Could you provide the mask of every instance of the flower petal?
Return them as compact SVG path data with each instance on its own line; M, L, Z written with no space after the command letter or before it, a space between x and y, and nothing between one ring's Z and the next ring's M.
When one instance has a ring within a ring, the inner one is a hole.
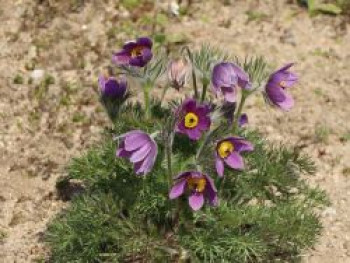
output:
M150 142L150 138L148 134L144 133L134 133L136 134L131 134L126 136L125 139L125 149L128 151L132 151L137 149L141 147L145 144L151 143Z
M216 170L219 176L222 177L223 177L224 173L224 163L222 159L217 156L216 157L215 162Z
M138 45L146 47L150 49L151 49L153 44L151 39L147 37L141 37L136 40L137 44Z
M175 199L182 195L184 193L186 185L187 184L186 180L179 180L178 182L174 184L170 191L169 196L170 199Z
M201 131L197 128L199 127L192 129L188 129L185 131L188 136L191 140L196 140L200 139L201 135Z
M197 211L203 206L204 202L204 198L203 194L199 193L193 193L193 194L189 196L189 204L191 208L195 211Z
M133 153L130 158L130 160L132 163L139 162L144 159L145 159L147 155L148 155L151 150L151 145L147 144L146 144L139 149L133 152Z
M244 169L244 162L242 156L240 156L238 152L232 152L225 160L226 164L231 167L231 168L240 170Z
M294 101L291 95L290 95L286 93L285 96L285 100L280 102L277 102L278 106L283 110L288 111L294 106Z

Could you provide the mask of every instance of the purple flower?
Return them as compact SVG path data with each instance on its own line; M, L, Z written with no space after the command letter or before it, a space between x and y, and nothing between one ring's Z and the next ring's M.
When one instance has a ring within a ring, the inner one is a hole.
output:
M219 141L216 146L215 158L216 160L216 169L219 176L222 177L224 174L224 162L230 167L234 169L240 170L244 169L244 162L242 157L239 153L246 151L253 151L254 147L251 143L239 137L229 137Z
M138 130L134 130L124 134L120 136L122 140L116 153L118 157L128 158L134 165L134 169L136 174L140 174L145 175L151 171L155 162L158 150L156 142L146 133L142 131Z
M197 105L196 100L192 99L187 99L180 107L177 113L178 117L178 122L176 127L176 131L180 133L187 134L190 139L194 140L198 140L201 136L202 132L210 129L211 121L209 115L210 111L210 107L207 105Z
M119 82L115 77L111 77L104 75L100 75L99 79L98 80L99 86L102 96L108 97L119 98L123 98L126 92L127 88L127 82L125 78L123 77L119 79Z
M184 87L186 81L188 66L186 62L182 59L178 59L178 60L171 61L169 64L168 71L168 77L171 86L178 90L183 87Z
M217 194L217 190L214 184L213 179L206 175L196 171L188 171L180 174L175 178L176 182L170 191L169 196L170 199L175 199L182 195L186 189L190 192L189 200L189 204L191 208L195 211L199 210L203 206L205 199L208 201L209 205L214 206L218 204Z
M265 88L266 95L268 100L274 105L286 111L290 110L293 107L294 103L292 96L285 92L285 89L292 87L298 80L298 78L296 74L287 70L294 65L291 62L280 69L271 74Z
M128 65L140 67L144 67L152 58L153 54L151 49L153 44L151 39L147 37L142 37L134 41L130 41L125 43L122 50L113 54L112 61L118 65Z
M212 76L213 91L217 94L222 93L224 97L227 102L236 102L237 87L244 89L250 89L251 85L248 74L244 72L241 68L233 63L223 62L214 66Z

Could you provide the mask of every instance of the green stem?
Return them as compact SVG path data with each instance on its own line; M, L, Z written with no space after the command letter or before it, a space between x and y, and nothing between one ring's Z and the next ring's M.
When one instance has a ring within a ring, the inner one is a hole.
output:
M167 90L168 92L169 86L165 86L167 87L163 88L163 91L161 97L161 102L160 100L161 104L162 104L165 97Z
M199 98L199 94L197 85L197 81L195 71L195 69L193 65L193 59L190 49L186 46L183 48L185 49L192 64L192 80L193 84L194 94L195 99L198 99Z
M192 68L192 79L193 83L194 95L195 99L198 99L199 97L198 89L197 84L196 76L194 68Z
M172 141L173 135L172 132L169 136L169 138L167 140L166 152L167 162L168 176L168 180L169 192L172 185L173 178L172 167Z
M150 91L151 85L147 83L144 87L143 89L144 95L145 111L146 115L146 119L150 119L151 115L150 108Z
M203 81L203 88L201 96L201 102L203 102L205 100L206 96L207 89L208 85L208 83L205 79L205 81Z
M236 133L238 128L239 124L240 117L242 113L243 107L245 103L248 96L248 94L244 92L243 91L242 96L239 105L239 106L236 113L234 113L234 119L232 125L233 125L233 129L234 133Z

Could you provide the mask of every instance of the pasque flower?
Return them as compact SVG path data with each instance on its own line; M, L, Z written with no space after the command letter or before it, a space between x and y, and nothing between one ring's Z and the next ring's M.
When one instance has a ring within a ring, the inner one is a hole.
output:
M224 174L224 165L225 163L230 167L234 169L240 170L244 169L244 162L242 157L239 153L246 151L253 151L254 148L252 144L240 137L228 137L219 141L216 145L215 160L216 158L216 169L219 176L222 177Z
M187 75L188 67L187 63L183 59L179 59L177 60L172 61L169 63L168 72L168 78L171 86L178 90L184 86L185 84Z
M291 87L298 81L298 76L294 73L289 71L289 68L293 66L293 63L290 63L271 74L267 83L265 87L265 91L267 99L274 105L286 111L290 110L293 107L294 103L293 97L284 90Z
M153 44L151 39L147 37L141 37L134 41L130 41L124 44L123 48L121 51L114 53L112 58L113 62L119 65L129 65L139 67L143 67L151 60L153 55L151 50Z
M123 98L126 92L127 88L127 82L125 78L121 77L119 80L114 77L102 74L100 76L98 80L99 86L102 96L114 98Z
M128 158L134 165L134 169L136 174L145 175L150 172L154 165L156 158L158 150L157 144L151 136L144 132L139 130L134 130L120 136L122 140L116 153L117 157Z
M213 179L206 175L196 171L188 171L178 175L175 179L176 181L169 193L169 199L175 199L184 194L187 189L189 196L189 204L191 208L195 211L199 210L204 204L204 201L207 200L209 205L216 206L218 202L217 197L217 190L214 184Z
M177 112L177 116L178 120L176 127L176 131L180 133L186 134L190 139L194 140L198 140L201 136L202 132L209 130L211 124L211 120L209 115L210 111L210 106L202 104L203 105L197 104L196 100L192 99L187 99L180 107Z
M240 67L233 63L226 62L222 62L214 66L212 74L212 84L214 93L217 94L221 93L224 97L227 102L236 102L237 87L244 89L250 89L251 85L248 74L243 71Z

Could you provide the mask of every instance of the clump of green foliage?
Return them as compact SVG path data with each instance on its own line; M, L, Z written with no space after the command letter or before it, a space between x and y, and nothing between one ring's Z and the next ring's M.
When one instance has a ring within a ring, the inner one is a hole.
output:
M143 178L133 176L132 167L125 160L115 158L116 146L109 133L104 144L93 148L82 156L74 159L68 168L69 174L67 180L78 179L84 184L85 192L73 199L71 206L53 221L48 228L46 239L52 248L52 262L184 262L188 260L192 262L266 262L272 260L296 260L302 250L313 245L322 228L315 210L328 202L325 194L317 188L310 188L302 177L315 173L315 167L308 157L300 153L298 149L275 145L263 140L257 132L242 129L238 132L255 144L255 150L246 157L248 169L241 172L231 170L226 176L226 184L218 207L208 207L194 214L188 209L181 211L180 220L177 225L169 212L172 201L167 199L167 173L162 154L160 154L151 174ZM159 118L154 128L142 118L140 105L129 106L133 110L120 118L112 134L117 134L127 131L129 127L149 127L146 129L155 130L165 124ZM173 170L180 170L184 164L182 158L189 155L198 145L181 136L175 138L179 142ZM153 101L152 111L159 116L166 114L169 109L160 109L159 102ZM185 197L179 201L187 208Z

